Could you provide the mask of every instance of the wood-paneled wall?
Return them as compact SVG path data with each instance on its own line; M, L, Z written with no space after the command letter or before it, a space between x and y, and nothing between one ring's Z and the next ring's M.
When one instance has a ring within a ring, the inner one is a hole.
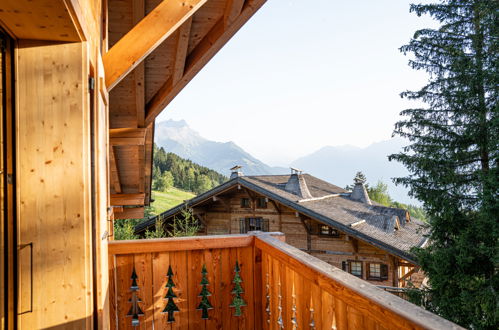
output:
M202 218L205 223L206 235L240 234L240 219L250 217L261 217L268 220L270 232L278 231L284 233L288 244L305 251L332 265L341 269L343 261L354 260L363 262L362 278L367 279L367 271L368 263L382 263L388 265L389 269L387 280L378 280L370 281L374 284L388 286L398 286L395 258L385 251L340 232L339 237L330 237L317 234L319 222L299 214L292 209L273 201L269 200L265 208L257 208L256 199L262 196L244 189L233 189L217 197L198 206ZM249 207L241 207L241 198L247 198L251 201ZM305 226L311 226L317 229L308 233Z

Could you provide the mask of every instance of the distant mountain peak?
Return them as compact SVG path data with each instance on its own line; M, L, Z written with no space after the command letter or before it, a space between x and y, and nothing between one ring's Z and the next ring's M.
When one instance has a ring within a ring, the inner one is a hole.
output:
M188 125L186 121L184 120L179 120L177 121L172 119L168 119L168 120L157 123L156 125L160 125L168 127L173 127L177 128L182 127L188 127Z
M189 127L187 123L183 120L169 120L156 123L155 130L155 142L159 147L163 147L165 151L174 153L183 158L189 159L194 162L228 176L230 175L230 168L237 164L243 166L244 173L248 175L277 174L283 173L284 169L276 167L271 167L265 164L248 153L232 141L224 142L211 141L204 138L197 132Z

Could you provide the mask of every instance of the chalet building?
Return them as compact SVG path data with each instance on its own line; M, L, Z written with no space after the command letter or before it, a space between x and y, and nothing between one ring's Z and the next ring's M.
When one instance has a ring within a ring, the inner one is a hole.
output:
M424 278L410 249L422 246L426 241L425 232L420 221L411 217L408 211L402 209L386 207L371 201L363 184L358 182L351 192L307 174L294 169L290 175L243 176L236 166L229 181L215 188L163 213L160 217L168 224L186 207L191 208L203 226L202 234L211 235L219 235L251 232L249 231L280 232L285 234L287 243L373 284L392 287L405 287L409 280L418 286ZM141 234L155 226L157 218L153 218L136 226L136 233Z
M290 330L292 321L302 329L310 322L345 329L364 324L380 328L435 329L452 328L453 324L315 259L283 242L278 234L240 234L236 236L125 241L114 241L114 222L143 216L144 207L150 204L152 152L155 118L238 31L267 1L261 0L0 0L0 329L260 329L276 329L279 323ZM236 294L232 294L234 278L239 285Z

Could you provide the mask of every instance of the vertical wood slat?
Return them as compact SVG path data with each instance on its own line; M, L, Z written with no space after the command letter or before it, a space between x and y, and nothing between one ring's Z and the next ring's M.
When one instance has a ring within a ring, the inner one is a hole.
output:
M228 272L230 275L228 289L229 305L232 303L233 297L232 291L234 287L233 281L235 274L235 266L237 259L237 250L232 248L229 252L229 268ZM230 325L227 329L239 330L239 325L240 317L236 317L234 314L235 308L231 307L229 308L230 316ZM244 297L244 293L242 296Z
M117 255L116 258L116 277L117 297L118 329L134 329L131 325L131 318L126 316L131 306L130 300L132 296L130 289L131 283L132 283L130 279L133 269L133 255Z
M259 325L261 327L263 326L263 322L262 305L265 298L265 294L262 290L265 284L264 278L260 275L263 274L263 267L262 254L261 250L257 249L256 247L252 247L253 249L253 267L254 267L252 276L253 284L254 316L254 323L255 327Z
M178 251L170 253L170 262L174 275L176 287L175 295L177 295L176 304L179 309L179 312L175 313L175 322L171 326L172 329L186 330L189 329L188 318L189 311L188 310L188 299L189 295L188 278L187 259L188 251ZM164 308L166 302L164 299L163 308Z
M142 254L134 254L134 267L138 278L137 282L139 289L137 292L137 296L141 301L139 305L145 315L140 318L139 329L152 329L154 311L153 294L152 290L153 286L153 280L152 259L150 253L146 253Z
M201 290L201 286L200 283L202 278L201 273L203 261L203 251L196 250L194 251L189 251L187 257L187 274L186 274L188 286L188 294L187 298L188 312L188 323L190 329L205 329L205 321L201 319L201 311L197 310L200 300L198 296Z
M255 322L254 289L254 283L255 279L254 274L254 254L253 256L254 249L250 245L250 247L237 248L238 256L238 260L240 264L241 270L240 274L243 281L242 283L244 291L242 296L246 303L246 306L242 308L242 315L240 318L240 329L245 329L250 330L255 329Z
M153 276L152 291L154 302L154 326L163 329L171 329L171 326L167 322L167 315L162 313L166 302L164 299L166 292L165 286L167 281L166 275L168 270L168 266L171 264L169 252L161 252L152 254ZM176 285L174 292L178 295L178 285L175 270L173 279ZM174 301L179 305L177 302L178 298Z
M109 310L110 318L110 329L117 329L117 316L118 318L117 309L117 304L116 297L117 299L116 277L115 279L116 273L116 256L110 256L109 261L109 304L110 312Z

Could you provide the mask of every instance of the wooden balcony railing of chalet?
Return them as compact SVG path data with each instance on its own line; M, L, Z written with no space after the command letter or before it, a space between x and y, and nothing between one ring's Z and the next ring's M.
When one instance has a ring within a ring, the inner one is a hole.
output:
M110 271L110 302L113 328L172 329L390 329L458 329L458 326L338 269L283 242L284 238L280 233L255 233L245 235L208 236L198 237L125 241L114 241L109 243Z

